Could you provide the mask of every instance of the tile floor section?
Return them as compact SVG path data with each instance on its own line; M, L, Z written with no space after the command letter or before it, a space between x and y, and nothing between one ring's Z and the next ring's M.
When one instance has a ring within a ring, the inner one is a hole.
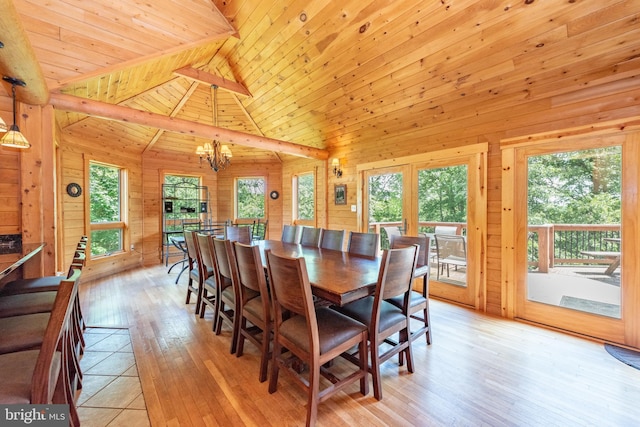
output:
M124 426L129 427L150 426L132 347L128 329L98 328L87 328L84 335L85 339L85 351L81 361L81 366L83 374L83 387L77 401L78 413L83 427Z

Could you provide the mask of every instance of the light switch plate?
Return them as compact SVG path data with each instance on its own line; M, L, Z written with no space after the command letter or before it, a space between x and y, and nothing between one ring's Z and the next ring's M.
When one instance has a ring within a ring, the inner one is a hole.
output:
M357 205L351 205L351 212L355 212L357 211L356 206Z

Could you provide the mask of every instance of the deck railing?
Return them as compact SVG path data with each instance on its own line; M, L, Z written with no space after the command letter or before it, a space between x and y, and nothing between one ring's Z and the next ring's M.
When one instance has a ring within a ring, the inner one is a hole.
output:
M423 233L434 234L436 226L448 226L446 227L456 226L457 228L456 234L462 235L466 235L466 223L462 222L428 222L424 221L418 223L418 232ZM380 234L380 244L382 249L388 249L388 237L385 232L382 231L382 227L391 226L397 226L404 233L405 222L400 221L390 222L369 222L369 232L377 233Z
M601 224L597 225L587 224L548 224L550 225L529 226L528 247L528 260L530 269L546 272L557 264L575 265L582 264L609 264L612 260L591 257L582 253L583 251L598 252L614 252L620 250L619 245L607 240L620 238L620 224Z
M546 225L532 225L528 227L528 236L527 243L529 269L545 273L558 264L572 265L587 264L609 264L612 260L603 258L594 258L582 253L584 251L610 252L620 250L619 245L606 240L620 238L620 224L550 224ZM434 222L419 222L418 231L422 233L434 233L436 226L458 226L458 234L466 234L466 223ZM399 221L395 222L371 222L369 231L381 234L381 247L388 247L386 233L381 232L383 226L397 226L402 229L405 223Z

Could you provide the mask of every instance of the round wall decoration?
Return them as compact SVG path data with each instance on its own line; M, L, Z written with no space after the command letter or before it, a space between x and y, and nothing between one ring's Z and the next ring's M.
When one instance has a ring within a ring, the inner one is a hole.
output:
M270 192L270 198L274 200L278 199L279 195L279 192L274 190Z
M80 185L76 183L69 183L66 188L67 194L71 196L72 197L79 197L82 193L82 189Z

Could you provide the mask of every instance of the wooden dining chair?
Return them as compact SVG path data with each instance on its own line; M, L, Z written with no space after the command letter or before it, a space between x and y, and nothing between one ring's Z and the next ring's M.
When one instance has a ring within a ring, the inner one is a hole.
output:
M185 244L187 251L187 266L188 272L187 291L185 304L190 304L191 294L196 294L196 302L195 313L197 316L200 312L201 299L202 297L201 293L202 285L200 282L201 277L200 274L200 267L198 263L198 257L199 259L196 237L195 239L196 232L190 231L184 231Z
M421 327L416 330L411 329L411 339L414 340L423 334L426 334L426 341L428 345L432 343L431 325L429 311L430 251L430 238L424 234L420 236L392 236L390 244L391 249L395 249L415 245L419 246L414 274L414 279L419 278L424 279L421 293L412 289L409 305L409 311L411 318L421 322ZM404 302L403 297L400 296L389 299L388 301L401 309Z
M237 265L231 245L231 241L227 239L212 238L213 246L213 252L215 263L215 274L217 286L216 301L216 310L215 331L216 335L220 335L223 323L227 323L231 328L231 340L230 353L233 354L237 351L237 338L240 326L239 303L241 298L238 284L237 273Z
M382 400L382 391L380 365L402 351L406 356L408 372L414 372L412 353L411 340L409 333L410 328L409 301L412 281L417 259L418 247L412 246L403 248L384 250L374 296L365 297L341 307L334 307L334 309L366 325L369 330L369 334L371 369L373 379L374 397L378 400ZM404 301L401 308L386 301L400 296ZM399 339L394 342L387 339L395 334L399 334ZM388 348L384 349L388 344L393 344Z
M347 252L354 255L373 257L378 256L380 241L379 233L350 232L348 243Z
M81 270L75 270L69 278L63 278L59 285L51 312L44 318L42 314L34 315L16 316L11 334L3 334L3 342L7 340L26 340L21 347L17 341L13 341L14 350L0 354L0 394L3 404L68 404L70 413L70 425L79 427L80 423L75 405L76 393L80 375L79 365L74 347L73 329L75 304Z
M302 227L302 230L300 240L300 244L304 246L319 247L322 235L322 228L306 227Z
M236 241L246 244L250 244L252 240L252 230L251 226L225 226L225 240Z
M320 247L324 249L329 249L333 250L342 251L344 246L344 242L345 230L335 230L323 229L322 233L322 237L320 243Z
M304 258L290 258L277 255L270 250L265 250L274 308L274 340L269 392L273 393L277 390L278 376L281 368L293 375L295 379L307 389L308 395L306 426L315 425L319 403L356 381L360 381L360 392L364 395L368 394L367 330L364 325L326 307L315 307L308 275ZM358 369L340 378L329 373L327 363L342 355L354 346L358 346L360 356L357 362ZM309 367L308 380L302 378L290 367L297 359ZM320 391L320 374L331 379L331 384ZM288 352L283 354L283 350L287 348Z
M294 225L284 225L282 230L281 241L288 243L300 243L300 236L298 232L298 227Z
M268 362L271 354L270 349L272 327L271 302L266 280L265 271L261 260L260 247L243 244L239 242L233 242L232 246L237 269L237 284L239 288L240 303L238 308L239 324L239 331L237 337L236 356L240 357L243 353L245 339L247 339L259 348L261 352L259 379L260 383L266 381L268 372Z
M217 323L217 311L218 307L217 300L217 283L216 270L217 266L215 263L212 240L214 238L209 234L195 233L195 237L200 280L199 281L199 293L200 309L199 314L200 318L204 318L207 305L213 310L213 319L212 330L215 331Z

